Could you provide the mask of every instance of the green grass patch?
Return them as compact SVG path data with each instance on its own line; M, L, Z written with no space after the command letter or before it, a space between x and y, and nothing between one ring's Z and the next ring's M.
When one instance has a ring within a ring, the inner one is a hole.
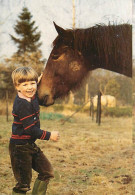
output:
M56 120L65 119L66 118L63 114L55 113L50 113L52 112L48 113L42 112L40 114L40 119L43 120Z
M83 174L88 175L86 176L90 177L94 175L99 175L104 172L102 171L104 170L94 167L96 168L89 169L91 170L84 169L80 170L80 173Z
M128 170L124 168L120 167L119 167L114 171L113 176L113 177L117 177L123 175L127 175L128 174Z
M61 178L59 171L55 170L54 173L54 180L58 182L62 179Z
M65 115L59 113L55 113L49 112L50 113L42 112L40 114L40 119L43 120L60 120L64 122L62 123L69 122L71 123L75 121L74 120L73 118L69 118L69 116L65 116Z

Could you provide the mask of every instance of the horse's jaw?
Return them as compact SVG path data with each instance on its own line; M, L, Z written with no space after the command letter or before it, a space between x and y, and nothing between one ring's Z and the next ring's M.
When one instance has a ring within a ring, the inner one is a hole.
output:
M54 104L54 99L52 98L48 95L47 94L44 98L43 102L43 106L47 106L46 107L50 106Z
M43 106L47 107L53 105L55 101L54 100L50 95L45 95L41 97L39 96L38 95L39 103L42 107Z

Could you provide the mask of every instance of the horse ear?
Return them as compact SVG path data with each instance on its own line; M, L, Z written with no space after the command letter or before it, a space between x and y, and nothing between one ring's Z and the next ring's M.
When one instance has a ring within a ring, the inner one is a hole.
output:
M53 22L56 30L57 31L59 35L63 35L65 32L65 30L57 25L55 22Z

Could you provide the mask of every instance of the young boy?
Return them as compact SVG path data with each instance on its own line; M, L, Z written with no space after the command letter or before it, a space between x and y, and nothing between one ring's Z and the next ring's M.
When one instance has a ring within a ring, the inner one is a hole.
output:
M59 133L56 131L50 132L40 129L39 112L39 105L38 100L36 94L37 89L38 77L37 73L30 67L22 67L14 70L12 74L13 83L17 91L17 95L14 102L13 109L12 113L14 117L12 128L12 135L10 139L9 149L12 167L15 178L17 181L17 183L13 190L12 194L16 195L21 194L26 194L26 192L30 190L30 186L32 175L32 169L39 173L34 185L32 193L34 195L42 194L42 195L46 194L47 186L49 179L54 177L52 167L50 163L46 157L40 149L35 143L36 139L58 141L59 137Z

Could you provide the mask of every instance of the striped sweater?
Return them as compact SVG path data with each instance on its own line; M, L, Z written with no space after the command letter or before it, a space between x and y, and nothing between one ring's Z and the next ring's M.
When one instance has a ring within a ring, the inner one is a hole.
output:
M51 133L47 131L43 130L40 129L39 110L39 105L38 100L36 95L34 98L32 98L31 102L29 102L25 99L21 98L17 95L14 102L13 107L12 116L13 114L14 120L12 126L12 134L10 140L11 143L20 144L33 143L37 140L35 139L48 140L49 140L50 136Z

